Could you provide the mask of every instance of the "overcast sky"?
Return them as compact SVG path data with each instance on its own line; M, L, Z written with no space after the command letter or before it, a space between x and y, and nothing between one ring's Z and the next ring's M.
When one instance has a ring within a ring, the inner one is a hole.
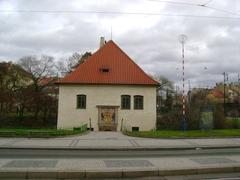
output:
M104 36L108 41L111 37L111 28L112 30L112 39L141 67L148 73L163 75L175 82L180 82L182 73L181 56L181 45L179 42L179 34L185 34L188 38L185 44L186 79L190 80L192 87L197 86L211 86L223 80L223 72L229 73L229 81L237 81L240 70L240 0L169 0L165 1L159 0L43 0L39 1L33 0L0 0L0 61L11 61L15 62L20 58L26 55L39 55L44 54L53 56L57 59L68 56L75 52L83 53L87 51L95 52L98 49L100 36ZM36 12L17 12L18 10L34 11ZM109 13L93 13L96 12L115 12L115 14ZM197 5L207 3L206 7ZM81 13L85 11L89 13ZM124 12L129 14L121 14Z

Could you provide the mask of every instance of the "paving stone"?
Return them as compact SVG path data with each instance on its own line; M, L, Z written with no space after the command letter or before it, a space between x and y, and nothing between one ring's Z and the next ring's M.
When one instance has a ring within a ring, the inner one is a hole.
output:
M31 146L36 147L67 147L71 144L72 140L64 139L46 139L40 138L38 139L25 139L21 141L17 142L14 143L14 146L21 147L33 147Z
M147 160L104 160L104 164L105 163L107 167L149 167L153 166L153 164Z
M199 145L197 146L211 146L209 147L218 146L240 146L240 142L238 141L236 140L238 139L232 138L225 138L219 139L221 138L215 138L211 139L205 138L207 139L188 139L187 141L197 144Z
M132 147L132 144L127 140L114 140L104 139L98 140L100 139L93 140L95 139L91 140L86 140L82 139L84 140L79 140L78 143L74 146L77 147L98 147L102 148L115 147Z
M141 147L169 147L167 148L176 147L192 147L192 144L189 143L182 140L166 139L148 139L142 138L144 139L137 139L135 140L137 144Z
M58 161L56 160L15 160L11 161L1 167L14 168L29 168L27 167L32 168L32 167L34 168L51 167L55 167Z
M224 158L192 158L191 160L200 164L215 164L230 163L237 163L239 162L230 159Z

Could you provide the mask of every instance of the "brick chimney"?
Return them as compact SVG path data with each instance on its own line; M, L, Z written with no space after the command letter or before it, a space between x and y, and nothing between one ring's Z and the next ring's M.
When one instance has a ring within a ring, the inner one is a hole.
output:
M105 38L104 37L100 37L100 49L105 43Z

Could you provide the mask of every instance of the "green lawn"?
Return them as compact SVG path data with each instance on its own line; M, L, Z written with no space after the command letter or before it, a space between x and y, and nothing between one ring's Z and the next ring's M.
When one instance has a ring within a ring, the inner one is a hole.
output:
M139 137L152 138L195 138L210 137L208 138L215 137L240 137L240 129L223 129L219 130L208 130L204 131L200 130L191 130L183 132L183 131L164 130L155 131L151 131L133 132L124 132L124 134L131 136Z
M60 129L59 130L55 129L25 129L21 128L17 129L6 129L0 128L0 137L20 137L43 138L56 137L61 136L65 136L72 135L81 134L87 131L87 129L85 128L77 128L72 130L68 130Z

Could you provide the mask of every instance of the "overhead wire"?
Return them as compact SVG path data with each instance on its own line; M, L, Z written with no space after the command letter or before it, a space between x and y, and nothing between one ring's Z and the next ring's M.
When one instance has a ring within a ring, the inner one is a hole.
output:
M191 6L200 7L212 9L216 11L217 11L233 15L240 16L240 14L229 11L222 9L217 8L210 6L208 6L209 3L213 1L214 0L210 0L205 3L201 4L194 3L180 2L173 1L163 0L146 0L149 1L163 3L171 4L182 5Z
M156 16L173 16L177 17L178 16L182 17L197 18L203 18L222 19L236 19L236 20L240 19L240 15L236 13L220 9L208 6L207 5L212 1L214 0L210 0L204 4L199 4L183 2L170 1L166 0L148 0L146 1L151 1L164 3L168 3L182 5L194 6L207 8L212 9L216 11L220 11L225 13L237 16L239 16L239 17L235 17L215 16L203 16L199 15L181 14L175 14L161 13L141 12L131 12L111 11L104 11L84 10L55 10L57 11L49 10L1 10L0 8L0 13L40 13L59 14L78 14L76 13L83 14L112 14L131 15L137 15Z
M194 6L197 4L193 3L181 2L172 1L164 0L146 0L149 1L157 2L164 3L172 4L185 5Z
M240 14L229 11L221 9L219 9L217 8L204 5L200 5L200 6L211 9L221 12L234 15L239 16L240 16Z
M214 0L209 0L208 2L204 3L205 6Z
M59 14L112 14L131 15L136 15L155 16L168 16L179 17L197 18L201 18L220 19L232 19L239 20L240 18L240 17L234 17L216 16L203 16L199 15L181 14L174 14L160 13L142 12L131 12L113 11L94 11L88 10L90 11L84 10L79 10L75 11L69 10L62 11L64 10L58 10L54 11L50 10L0 10L0 13L40 13Z

